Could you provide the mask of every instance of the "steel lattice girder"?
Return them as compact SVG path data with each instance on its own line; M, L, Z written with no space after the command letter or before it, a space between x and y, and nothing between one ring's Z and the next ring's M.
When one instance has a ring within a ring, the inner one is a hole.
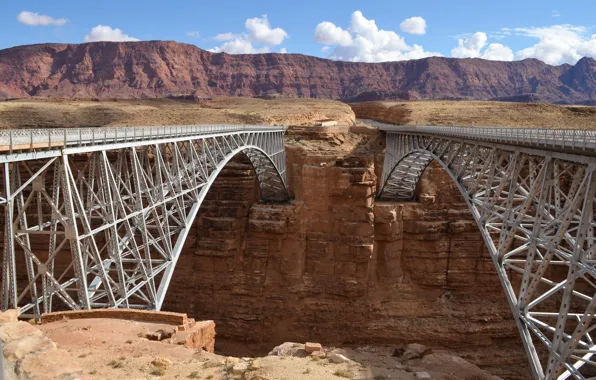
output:
M594 231L596 224L594 216L596 185L596 158L575 154L560 153L431 134L387 132L387 147L379 195L380 200L414 200L415 187L426 166L433 160L437 160L454 180L468 204L487 245L519 329L535 377L540 379L571 378L583 379L594 375L596 347L592 335L596 325L593 318L596 307L596 242Z
M1 309L19 307L25 315L37 317L56 308L83 309L101 307L116 307L160 309L176 264L192 223L207 192L221 170L232 157L242 152L247 156L256 171L262 200L270 201L288 201L289 195L286 187L284 137L285 129L279 128L258 131L248 130L230 132L65 148L58 152L26 153L3 157L0 202L4 207L4 242L1 289Z

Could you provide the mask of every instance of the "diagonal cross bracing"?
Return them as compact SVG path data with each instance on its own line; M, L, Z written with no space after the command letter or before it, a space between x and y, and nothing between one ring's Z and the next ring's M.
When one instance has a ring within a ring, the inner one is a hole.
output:
M490 128L430 127L399 127L386 125L379 127L386 132L386 153L378 197L383 200L412 201L416 196L416 186L425 168L434 160L440 163L453 179L467 202L488 248L521 335L534 377L538 379L592 379L596 373L595 314L596 310L596 243L594 210L596 206L596 131L533 130Z
M261 198L267 201L286 201L290 198L286 186L284 136L284 127L210 125L206 126L171 126L163 127L1 131L0 136L0 161L3 180L0 189L0 204L4 209L4 226L0 310L19 306L24 315L39 318L42 313L64 308L117 307L160 309L190 228L210 187L229 160L239 153L246 155L254 167L259 183Z

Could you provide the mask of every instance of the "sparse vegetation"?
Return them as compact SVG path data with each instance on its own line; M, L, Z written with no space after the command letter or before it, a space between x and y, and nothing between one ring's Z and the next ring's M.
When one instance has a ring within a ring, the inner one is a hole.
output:
M125 365L124 364L122 360L113 360L109 362L108 365L109 366L115 369L121 368Z
M124 343L128 344L132 344L133 342L133 341L129 339L130 340L128 340Z
M199 378L199 376L200 376L198 371L193 371L193 372L189 374L188 378L193 378L191 379Z
M214 368L223 366L223 363L214 361L207 361L203 363L203 368Z
M382 375L376 375L374 378L374 380L386 380L387 378L386 376Z
M91 371L88 373L91 375L93 375L97 373L97 370L95 369Z
M160 376L160 377L165 375L165 369L164 369L160 367L154 366L150 372L150 374L156 376Z
M349 378L349 379L353 378L353 373L347 370L339 369L332 373L336 376L344 378Z
M304 370L303 374L308 374L312 371L308 368L305 370Z

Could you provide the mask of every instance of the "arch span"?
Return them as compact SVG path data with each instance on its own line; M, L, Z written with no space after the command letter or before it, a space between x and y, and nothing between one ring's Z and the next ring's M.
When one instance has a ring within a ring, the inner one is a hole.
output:
M593 335L596 325L593 318L596 307L596 246L594 213L596 188L596 158L578 154L571 154L440 135L387 131L387 149L378 197L385 200L408 201L414 199L416 185L427 165L433 160L438 161L456 183L471 211L487 246L519 329L534 377L541 379L568 378L584 379L593 376L596 350Z
M51 150L39 158L35 153L22 161L9 156L2 169L4 180L1 194L5 211L4 250L2 265L2 309L19 306L26 315L38 317L41 313L63 308L75 309L113 307L160 309L180 255L194 220L209 189L225 165L237 154L245 154L252 164L258 179L261 199L268 201L288 201L289 195L285 182L284 128L239 128L221 133L189 134L182 136L153 136L147 140L126 142L115 140L109 144L96 144L62 149L55 156Z

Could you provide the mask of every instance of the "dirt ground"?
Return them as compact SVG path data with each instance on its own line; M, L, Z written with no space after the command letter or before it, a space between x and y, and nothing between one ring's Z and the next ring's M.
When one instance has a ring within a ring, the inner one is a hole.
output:
M88 127L111 126L174 125L215 124L314 125L319 119L336 119L340 124L351 125L354 120L354 115L349 106L337 101L305 99L281 99L269 100L233 97L224 97L200 102L185 100L161 99L144 100L96 101L23 100L0 102L0 128Z
M51 339L61 348L67 350L83 369L83 375L89 379L215 379L276 380L300 379L335 380L343 378L367 380L414 380L420 378L422 371L432 375L432 379L480 379L493 380L498 378L489 375L466 361L446 352L428 352L425 356L407 360L393 356L394 347L361 347L353 349L338 349L325 347L327 358L310 355L304 351L304 345L300 343L285 343L281 354L257 358L239 358L227 357L170 343L146 340L143 335L168 326L162 324L115 319L77 319L58 321L38 326L47 337ZM334 354L340 354L348 359L340 364L330 357ZM237 363L246 363L244 370L238 370Z
M578 129L596 129L596 107L559 105L477 101L442 101L374 102L355 103L351 105L357 117L362 118L374 119L395 124L418 125L466 126L491 126L533 128Z
M557 128L596 129L596 107L478 101L435 101L367 102L348 105L338 101L314 99L276 99L270 100L235 97L223 97L200 101L165 99L104 101L22 100L0 102L0 128L88 127L111 126L218 124L313 125L320 119L335 119L341 125L352 125L356 116L360 118L371 118L395 124L420 125L495 126L533 128Z

